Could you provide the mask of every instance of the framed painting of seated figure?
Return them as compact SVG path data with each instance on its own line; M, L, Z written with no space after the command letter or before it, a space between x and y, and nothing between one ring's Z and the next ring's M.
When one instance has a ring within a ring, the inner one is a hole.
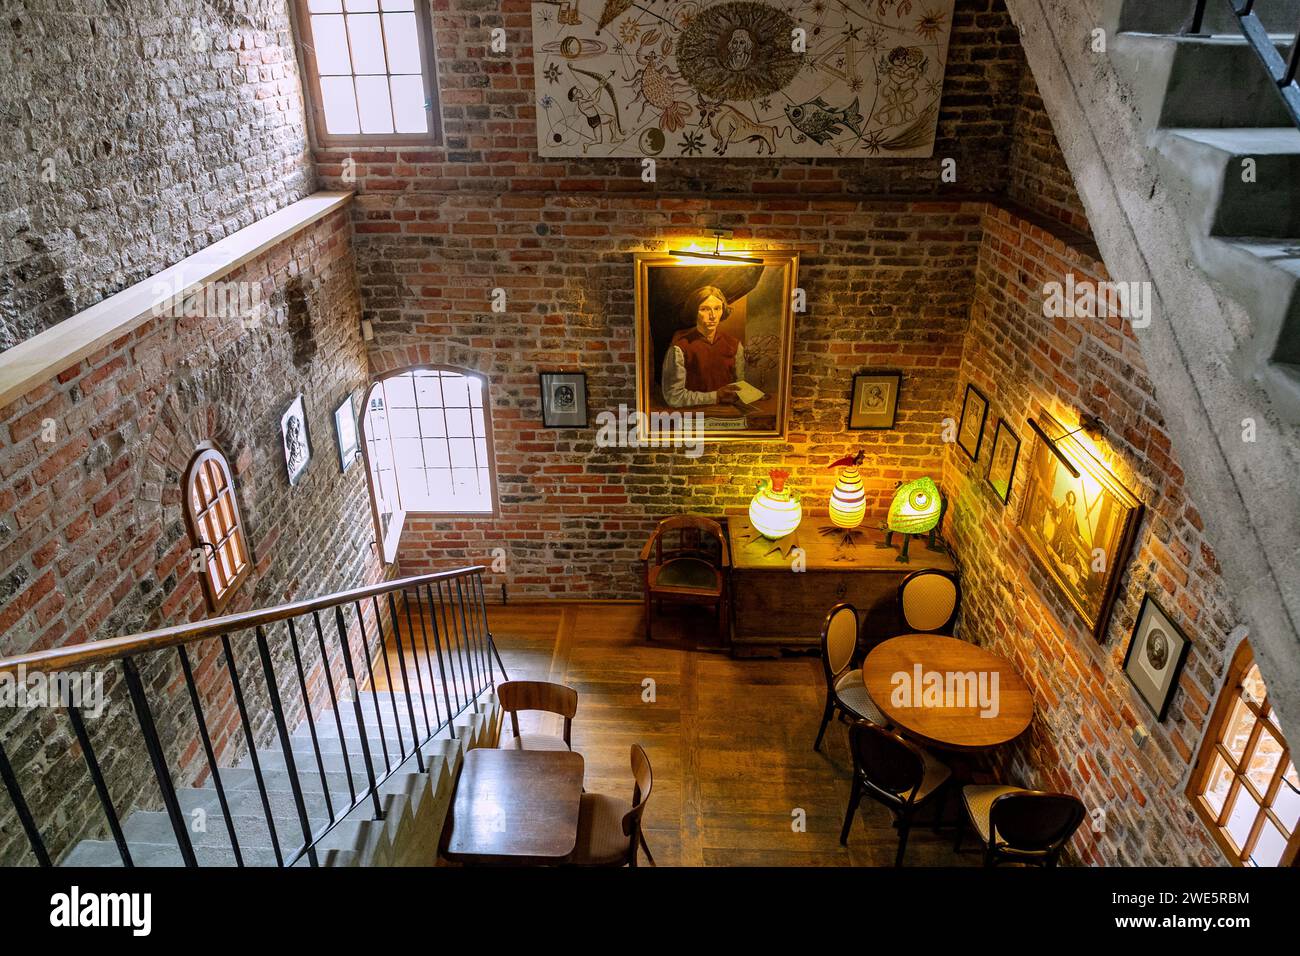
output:
M641 440L671 439L671 432L685 429L706 440L780 440L786 435L790 389L793 334L793 292L797 284L798 254L781 251L725 253L758 261L750 262L657 253L637 253L635 286L638 374L638 423Z

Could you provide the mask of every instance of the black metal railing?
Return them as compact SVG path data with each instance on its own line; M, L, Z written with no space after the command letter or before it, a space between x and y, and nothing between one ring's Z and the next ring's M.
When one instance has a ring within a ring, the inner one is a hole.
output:
M249 758L276 865L319 864L317 845L339 821L365 803L376 820L384 817L379 790L395 771L412 759L420 772L426 770L423 748L441 733L456 736L455 721L506 673L487 623L481 566L390 581L314 599L149 632L0 660L0 675L42 674L52 686L58 677L100 668L120 676L121 710L129 715L147 756L147 768L114 760L109 771L101 763L79 701L61 701L59 711L80 751L85 773L124 867L135 865L122 824L124 793L139 793L148 780L155 784L184 865L199 865L176 783L180 753L202 750L201 774L211 779L236 866L247 865L241 845L219 754L242 749ZM67 779L58 781L59 793L49 793L42 760L32 756L50 735L48 724L25 735L9 732L28 760L13 759L0 737L0 776L35 863L48 867L92 822L88 822L52 851L43 832L40 808L55 809L66 797ZM274 815L262 760L270 743L277 741L294 803L295 832L282 832ZM316 717L330 712L347 782L348 805L332 795ZM300 774L320 775L325 821L313 825ZM291 720L308 727L308 745L295 751ZM362 766L354 775L351 746L357 742ZM381 674L388 691L376 692ZM159 729L165 715L171 734ZM251 665L240 665L240 650Z
M1217 0L1227 5L1246 39L1277 89L1294 123L1300 128L1300 81L1300 23L1296 24L1294 33L1287 33L1291 38L1289 53L1285 58L1279 50L1277 42L1260 18L1258 7L1267 8L1269 0ZM1202 35L1210 0L1197 0L1193 15L1183 33L1191 35Z

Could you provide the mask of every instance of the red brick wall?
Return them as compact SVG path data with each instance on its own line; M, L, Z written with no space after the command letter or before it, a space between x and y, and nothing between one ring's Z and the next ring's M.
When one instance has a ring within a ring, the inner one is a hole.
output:
M1052 121L1045 108L1032 73L1027 67L1021 75L1019 99L1011 144L1007 195L1019 203L1083 233L1090 233L1088 219L1071 174L1053 130Z
M717 514L746 507L760 477L775 466L789 468L810 509L824 508L834 478L826 464L859 446L866 450L869 508L883 515L897 480L940 472L942 457L938 439L947 396L953 392L984 204L787 199L780 200L634 199L629 197L447 196L425 210L424 224L441 236L435 253L412 237L358 237L362 280L377 335L371 365L380 372L420 362L442 362L485 372L489 381L501 513L499 518L409 519L400 554L404 572L490 560L493 548L507 549L506 582L512 593L558 594L575 597L633 597L640 593L636 554L658 517L684 511ZM808 312L796 317L790 441L713 443L695 460L679 451L595 447L597 413L636 403L631 251L663 247L673 236L697 238L709 223L721 220L737 226L737 238L801 253L800 285L808 291ZM897 429L885 431L846 431L852 374L874 367L904 371ZM590 429L542 429L537 370L562 368L587 371ZM493 286L508 290L506 314L488 309Z
M1085 862L1132 865L1222 865L1221 857L1183 794L1186 776L1226 663L1225 644L1238 619L1195 507L1183 490L1183 479L1134 335L1121 320L1049 319L1043 315L1043 285L1073 272L1077 279L1104 280L1106 270L1080 238L1046 230L1011 211L989 209L958 385L974 382L991 402L982 451L976 464L955 447L948 450L944 485L951 506L945 526L961 560L964 594L959 633L1013 659L1035 692L1036 715L1029 731L1006 756L1004 774L1015 782L1071 792L1107 812L1105 833L1094 836L1086 821L1073 847ZM1033 560L1016 527L1033 436L1025 420L1043 408L1071 427L1081 413L1099 414L1110 430L1097 446L1110 470L1147 506L1135 547L1124 568L1105 640L1100 645ZM1149 590L1191 638L1192 647L1166 720L1158 724L1121 670L1142 595ZM1004 507L984 481L996 420L1003 416L1023 443L1009 505ZM1135 744L1134 729L1140 725L1151 734L1144 745ZM949 396L949 415L959 416L960 392Z
M381 575L368 543L373 536L362 467L339 471L331 411L350 392L360 393L366 374L348 213L341 209L244 265L223 281L259 283L267 312L259 327L247 329L231 318L154 318L0 411L0 656L111 637L209 616L199 578L189 568L190 541L182 521L180 479L198 441L213 438L230 459L255 569L227 610L232 612L369 583ZM57 710L6 711L0 731L49 843L57 850L102 818L66 720ZM90 725L119 807L156 799L156 787L139 776L149 766L117 672L108 671L106 685L113 707ZM207 769L173 654L141 661L145 681L178 786L203 778ZM218 644L210 640L191 652L217 750L233 757L244 745ZM314 455L306 473L294 488L288 485L280 442L280 416L298 392L303 391ZM265 687L251 639L234 641L252 710L263 713ZM0 860L12 859L24 842L6 806L0 825ZM282 633L272 632L282 688L291 687L292 666ZM294 721L299 697L295 685L284 693ZM42 440L46 419L55 423L55 442ZM273 731L263 717L254 728L263 739ZM305 323L291 332L290 314Z

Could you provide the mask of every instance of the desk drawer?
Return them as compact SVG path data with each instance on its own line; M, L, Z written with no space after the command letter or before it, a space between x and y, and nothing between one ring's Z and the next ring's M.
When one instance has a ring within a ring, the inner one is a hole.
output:
M896 602L897 590L905 573L814 570L798 573L788 571L735 570L733 574L734 615L733 645L743 654L745 645L766 646L774 653L783 648L813 648L819 644L821 627L830 608L841 601L853 604L863 618L863 637L870 644L899 632Z

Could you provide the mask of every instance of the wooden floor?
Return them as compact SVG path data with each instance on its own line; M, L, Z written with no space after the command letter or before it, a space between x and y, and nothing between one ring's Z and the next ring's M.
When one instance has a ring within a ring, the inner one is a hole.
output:
M594 791L632 795L629 746L636 741L646 749L654 770L654 788L643 823L658 865L715 866L892 866L898 839L886 808L864 799L846 849L837 842L849 794L851 764L844 725L832 724L820 754L812 750L824 702L824 682L819 659L734 660L718 648L680 638L693 633L708 641L712 615L675 618L671 609L651 644L644 642L640 605L539 603L489 607L489 624L511 678L549 680L573 686L580 696L572 743L586 760L585 788ZM976 865L981 861L970 836L962 853L953 854L951 827L938 836L927 824L911 831L906 866ZM525 715L523 728L559 732L559 720L543 715ZM950 800L948 818L954 818L958 807ZM801 833L795 827L797 815L806 822Z

